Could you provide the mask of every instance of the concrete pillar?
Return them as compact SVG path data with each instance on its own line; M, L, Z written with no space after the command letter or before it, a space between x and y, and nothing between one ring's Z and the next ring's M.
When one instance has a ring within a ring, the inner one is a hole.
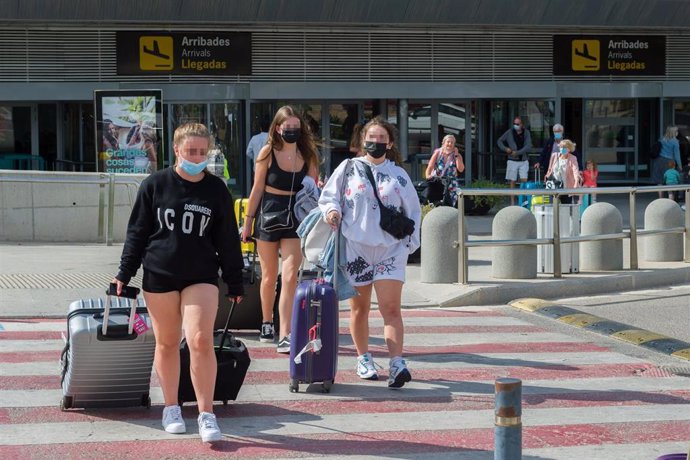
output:
M422 223L421 240L421 282L428 283L456 283L458 279L458 249L453 247L453 242L457 239L458 231L458 212L456 208L445 206L432 209L425 217Z
M532 279L537 277L537 245L521 245L519 246L502 246L493 248L492 265L492 277L500 279ZM509 206L500 210L494 218L492 226L493 240L516 240L535 239L537 235L536 220L533 214L527 209L517 206Z
M683 212L678 204L670 199L661 198L655 200L648 205L645 211L644 220L644 226L645 230L657 230L683 226ZM664 234L645 236L644 251L644 260L651 261L683 261L683 235L679 233L674 234Z
M580 243L580 259L581 271L623 270L623 240L606 240L604 241L590 241ZM598 202L587 207L582 216L581 231L581 236L605 234L621 233L623 222L621 213L614 205L604 202Z

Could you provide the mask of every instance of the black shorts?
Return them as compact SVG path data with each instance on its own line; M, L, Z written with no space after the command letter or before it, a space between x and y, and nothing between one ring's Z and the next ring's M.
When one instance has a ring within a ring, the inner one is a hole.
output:
M296 231L299 224L294 214L295 196L276 195L264 191L263 198L263 205L260 212L258 212L255 218L254 231L254 237L260 241L276 242L282 239L299 238ZM263 210L269 211L278 211L289 208L292 215L292 226L282 229L269 232L265 231L260 228L260 215Z
M190 280L184 280L168 276L155 273L144 269L142 283L142 289L147 292L154 293L164 293L176 291L179 292L192 285L199 284L211 284L218 287L218 277L204 279Z

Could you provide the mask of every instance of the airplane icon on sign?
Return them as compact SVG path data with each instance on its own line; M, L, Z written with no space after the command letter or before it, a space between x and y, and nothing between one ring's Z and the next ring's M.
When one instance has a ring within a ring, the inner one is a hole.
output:
M581 39L572 41L572 54L571 63L572 70L579 71L598 71L600 68L601 57L600 42L596 39Z
M143 47L143 52L166 60L170 59L170 56L165 54L160 51L159 44L158 40L154 40L153 43L153 48L152 50L150 49L146 46ZM160 66L167 66L167 64L164 64Z

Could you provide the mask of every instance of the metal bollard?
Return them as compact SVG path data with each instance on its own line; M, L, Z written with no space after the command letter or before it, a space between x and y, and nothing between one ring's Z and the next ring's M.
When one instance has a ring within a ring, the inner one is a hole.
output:
M522 457L522 434L521 411L521 403L522 383L520 379L512 378L501 378L495 380L495 428L494 451L494 460L520 460Z

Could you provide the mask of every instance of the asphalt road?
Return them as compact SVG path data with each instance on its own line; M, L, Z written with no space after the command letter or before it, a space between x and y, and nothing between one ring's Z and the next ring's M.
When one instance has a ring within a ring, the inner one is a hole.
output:
M654 289L575 298L559 299L558 303L576 308L585 312L669 336L690 343L690 286L684 285Z

